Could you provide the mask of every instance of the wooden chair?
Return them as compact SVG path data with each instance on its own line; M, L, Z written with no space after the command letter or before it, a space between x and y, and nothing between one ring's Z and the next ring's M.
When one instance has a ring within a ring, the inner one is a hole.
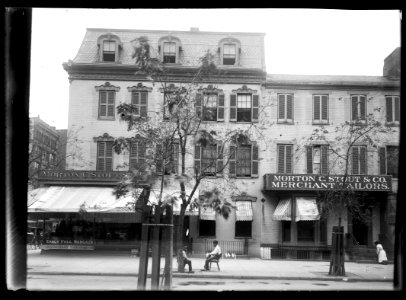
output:
M220 271L219 262L222 257L222 253L218 255L217 254L216 258L215 258L209 262L209 268L211 271L211 265L212 263L216 263L219 271Z

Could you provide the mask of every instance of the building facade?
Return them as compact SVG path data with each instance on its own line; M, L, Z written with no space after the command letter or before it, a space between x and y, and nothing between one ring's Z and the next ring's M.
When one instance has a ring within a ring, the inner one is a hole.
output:
M218 139L217 145L231 132L250 132L250 141L237 148L227 145L236 154L229 157L224 173L226 180L215 171L207 168L207 177L199 186L199 193L218 187L222 192L222 196L232 203L235 208L227 219L208 209L188 213L185 219L186 240L196 253L204 253L213 239L219 240L224 253L262 257L265 249L272 248L270 255L283 258L322 258L331 245L331 229L338 220L332 216L321 219L316 202L317 186L300 184L291 176L301 174L300 181L308 180L313 175L331 174L326 159L330 139L335 138L334 128L356 116L365 117L366 112L375 112L374 107L384 107L376 117L386 119L396 129L399 124L399 79L367 76L306 76L266 74L264 55L264 33L204 32L192 27L191 31L161 31L88 29L76 57L63 65L69 76L70 86L68 130L79 125L78 137L82 142L82 158L89 163L84 167L73 158L67 157L66 169L104 174L131 170L132 164L143 158L139 148L118 154L111 150L115 138L134 136L134 132L127 131L127 124L120 119L116 107L123 103L136 105L140 116L159 116L165 119L164 94L159 84L138 72L132 55L135 39L144 36L148 38L154 56L164 63L169 74L167 82L175 87L189 83L195 74L200 58L208 51L214 54L214 63L220 71L217 75L200 81L196 92L206 101L196 100L196 110L202 112L202 128L216 132ZM353 165L350 174L362 176L371 180L387 180L387 188L366 188L379 204L372 207L373 216L369 225L356 227L346 214L343 224L348 237L357 236L365 247L372 247L372 240L385 237L392 243L391 224L387 217L390 206L396 198L396 183L397 165L388 157L397 151L399 137L396 133L380 143L380 151L364 151L365 145L356 145L359 156L358 169ZM186 171L192 178L195 167L202 169L215 148L200 147L191 143L186 154ZM309 143L308 139L317 127L331 131L323 143ZM139 237L140 219L124 226L119 231L127 231L132 238ZM179 152L175 151L172 174L180 171ZM286 182L275 188L277 179ZM289 184L288 180L295 180L297 185ZM106 239L106 234L100 234L99 239ZM99 225L113 229L115 225ZM88 179L83 185L91 186ZM174 175L168 175L170 183ZM299 213L302 209L311 213Z

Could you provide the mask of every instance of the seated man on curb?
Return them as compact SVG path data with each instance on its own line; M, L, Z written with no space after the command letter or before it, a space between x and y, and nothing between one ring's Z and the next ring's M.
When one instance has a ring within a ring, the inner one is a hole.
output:
M214 240L213 243L214 250L206 255L206 259L204 267L204 270L209 270L209 263L213 260L219 258L221 255L221 249L219 245L217 240Z
M187 246L184 246L183 250L182 251L183 260L184 266L188 265L189 269L189 273L193 273L192 269L192 265L191 261L187 256L186 252L187 250Z

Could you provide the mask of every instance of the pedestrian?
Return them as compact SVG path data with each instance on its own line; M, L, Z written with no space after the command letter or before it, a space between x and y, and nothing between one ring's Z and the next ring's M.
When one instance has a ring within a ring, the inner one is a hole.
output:
M386 265L388 262L388 261L385 250L384 250L382 245L380 241L375 241L374 244L376 245L376 249L378 258L378 263Z
M192 268L192 263L190 259L188 257L186 253L187 251L187 246L184 246L183 251L182 249L182 254L184 266L188 265L189 269L189 273L193 273Z
M213 246L214 248L212 252L206 254L206 258L204 268L203 270L209 270L209 263L215 259L219 259L217 258L221 257L221 249L219 245L217 240L214 240L213 242Z

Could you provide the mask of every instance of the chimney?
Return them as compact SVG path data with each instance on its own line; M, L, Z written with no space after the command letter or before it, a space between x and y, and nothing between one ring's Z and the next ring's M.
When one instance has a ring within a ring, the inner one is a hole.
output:
M197 27L190 27L190 31L194 32L198 32L199 30L199 28Z
M383 72L383 76L386 77L395 79L399 79L401 71L400 70L400 61L401 49L402 48L398 47L389 55L385 58L384 63Z

